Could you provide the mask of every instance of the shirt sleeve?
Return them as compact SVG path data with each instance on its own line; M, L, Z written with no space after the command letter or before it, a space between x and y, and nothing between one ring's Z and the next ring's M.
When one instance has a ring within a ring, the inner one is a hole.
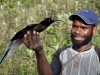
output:
M61 62L59 58L60 53L65 49L67 48L65 47L58 49L54 54L52 58L52 60L50 64L52 71L53 75L60 75L62 66Z

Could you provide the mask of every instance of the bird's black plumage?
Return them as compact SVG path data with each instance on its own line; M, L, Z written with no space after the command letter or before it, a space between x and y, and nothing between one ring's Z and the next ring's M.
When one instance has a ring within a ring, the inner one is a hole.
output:
M31 30L37 25L35 24L31 24L27 26L21 30L17 32L11 40L12 41L19 39L22 39L24 35L25 33L26 35L26 32Z
M37 24L31 24L27 26L15 34L15 36L10 40L13 41L17 39L22 39L24 35L27 31L31 31L32 30L33 31L34 30L38 32L42 32L44 30L51 24L56 21L54 20L53 20L50 18L46 18L46 19Z
M42 32L44 30L49 26L50 26L50 24L54 23L52 22L61 21L59 20L52 20L51 18L47 18L45 19L39 23L37 24L31 24L27 26L21 30L17 32L11 40L11 43L8 47L4 53L1 57L0 59L0 63L1 63L7 54L8 57L12 55L16 50L23 42L23 37L27 32L28 31L33 31L34 30L38 32Z

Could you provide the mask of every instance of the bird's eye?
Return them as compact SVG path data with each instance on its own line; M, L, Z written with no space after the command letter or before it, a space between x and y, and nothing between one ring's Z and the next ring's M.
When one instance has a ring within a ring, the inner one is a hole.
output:
M51 22L51 19L49 18L48 17L45 21Z
M50 22L50 19L49 20Z

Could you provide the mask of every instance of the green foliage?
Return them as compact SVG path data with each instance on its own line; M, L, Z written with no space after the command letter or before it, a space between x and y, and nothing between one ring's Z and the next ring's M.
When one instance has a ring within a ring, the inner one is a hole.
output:
M0 0L0 28L1 32L0 43L0 56L1 56L10 43L10 39L14 36L15 33L23 28L29 24L34 23L38 23L45 18L48 17L56 18L62 20L66 22L67 23L59 22L54 23L44 31L41 34L41 42L43 43L45 52L48 60L49 62L50 63L53 53L60 47L67 45L71 45L70 36L71 23L68 19L69 16L77 10L86 7L91 8L94 10L100 15L100 9L99 11L100 5L100 4L99 0L61 0L63 1L59 0ZM38 75L36 63L37 62L36 59L34 51L30 50L23 44L19 47L19 48L17 52L10 58L6 58L0 65L0 75ZM93 38L92 42L97 45L100 46L99 36L100 34L100 25L98 25L98 31L96 35Z

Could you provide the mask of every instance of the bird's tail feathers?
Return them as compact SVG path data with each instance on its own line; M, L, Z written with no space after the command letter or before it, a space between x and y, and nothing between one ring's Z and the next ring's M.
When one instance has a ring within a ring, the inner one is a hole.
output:
M9 49L9 53L8 51L7 57L11 57L18 49L18 47L22 44L23 40L22 39L19 39L12 41L9 47L8 46Z
M18 39L11 42L11 43L3 54L0 59L0 63L2 63L2 62L5 57L9 57L13 55L18 49L17 48L22 44L23 40L22 39Z

